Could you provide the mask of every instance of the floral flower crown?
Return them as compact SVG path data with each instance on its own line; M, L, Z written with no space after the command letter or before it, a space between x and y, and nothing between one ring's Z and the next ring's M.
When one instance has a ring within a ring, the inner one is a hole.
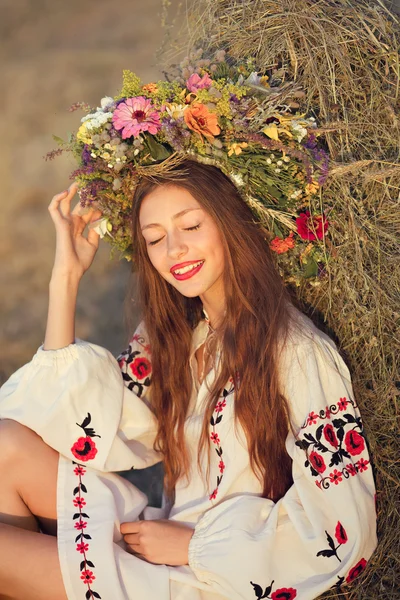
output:
M51 158L65 150L71 150L81 165L71 175L78 183L82 206L96 205L104 216L97 225L99 231L125 258L130 259L132 246L131 209L134 189L142 176L173 175L172 168L181 160L189 157L218 167L233 180L259 221L266 225L271 233L271 249L276 252L285 278L298 284L301 279L320 276L327 258L324 240L329 224L326 216L312 209L312 200L318 198L320 190L328 175L328 155L317 143L315 118L298 112L300 106L297 100L306 95L294 82L285 83L280 80L278 70L259 75L251 58L236 65L222 49L207 58L200 49L184 60L173 72L171 79L143 85L138 77L128 70L124 71L122 91L115 97L104 97L96 111L83 103L74 104L70 110L81 108L87 112L77 132L66 143L56 137L62 148L46 155Z

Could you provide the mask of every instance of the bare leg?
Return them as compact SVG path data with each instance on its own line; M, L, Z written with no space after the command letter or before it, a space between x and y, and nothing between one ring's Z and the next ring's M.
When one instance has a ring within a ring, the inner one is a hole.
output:
M3 598L38 600L48 600L50 594L53 599L66 599L58 558L56 534L56 489L58 462L58 453L46 445L40 437L27 428L11 420L0 420L0 554L2 558L0 562L0 588ZM41 530L49 535L39 533L39 524Z

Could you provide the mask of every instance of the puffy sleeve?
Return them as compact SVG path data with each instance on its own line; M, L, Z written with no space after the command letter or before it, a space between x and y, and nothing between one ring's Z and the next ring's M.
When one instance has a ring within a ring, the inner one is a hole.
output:
M146 341L143 327L139 326L126 351L116 359L104 348L81 340L64 348L46 351L41 347L30 362L13 374L0 390L0 418L12 419L34 430L45 442L64 456L78 462L88 462L89 466L102 471L119 471L150 466L161 460L161 455L152 449L157 429L157 422L150 405L151 373L150 349Z
M348 370L331 340L319 332L307 341L294 342L281 360L282 384L291 409L294 433L290 432L286 441L287 451L292 459L293 484L278 502L251 495L240 495L223 501L206 512L196 526L189 548L189 565L199 579L233 600L267 599L278 600L312 600L331 587L349 584L365 567L376 546L375 487L366 442L359 411L354 399Z

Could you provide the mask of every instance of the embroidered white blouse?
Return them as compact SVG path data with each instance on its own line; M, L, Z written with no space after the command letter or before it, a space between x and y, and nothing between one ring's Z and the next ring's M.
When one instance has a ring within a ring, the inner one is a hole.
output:
M60 453L57 492L59 558L66 592L70 600L97 598L104 600L217 600L221 599L238 600L312 600L332 586L349 584L365 567L376 546L375 487L359 411L353 396L349 373L333 342L302 316L306 336L292 333L279 363L283 389L290 404L296 437L290 432L285 445L293 461L293 485L277 503L261 497L261 484L251 470L245 436L239 425L235 430L233 410L235 390L229 381L216 407L210 424L211 460L210 488L197 469L198 441L203 417L201 406L207 391L206 383L198 384L195 350L204 343L209 326L202 320L194 331L190 360L193 378L193 392L185 430L187 445L193 461L189 485L178 483L174 505L158 509L147 507L147 496L113 471L144 468L161 461L153 446L157 423L151 409L151 355L143 329L139 328L118 361L104 348L82 341L55 351L38 350L31 362L17 371L0 390L0 418L12 418L37 432L45 442ZM139 518L169 518L195 527L189 548L189 565L178 567L151 564L127 552L119 528L120 523ZM205 379L210 383L216 375L212 369Z

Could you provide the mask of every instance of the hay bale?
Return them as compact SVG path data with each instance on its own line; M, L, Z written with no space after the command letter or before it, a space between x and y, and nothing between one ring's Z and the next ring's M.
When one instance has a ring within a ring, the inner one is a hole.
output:
M400 271L398 267L400 176L399 154L400 150L400 21L382 0L373 3L366 0L204 0L191 11L188 20L188 35L180 35L180 39L189 39L188 47L177 47L188 52L200 47L206 50L225 49L236 59L252 54L259 70L270 75L270 79L288 83L288 90L297 90L296 100L300 111L316 117L320 135L329 149L332 160L329 177L318 200L320 209L329 208L330 227L328 240L330 257L325 275L316 281L305 281L294 291L311 316L318 316L339 345L346 358L352 373L356 397L360 405L376 474L379 539L379 545L366 571L357 583L341 594L331 591L322 597L336 598L393 600L399 598L400 576L398 568L400 532L399 505L399 466L396 398L399 384L398 366L399 346L396 329L399 318ZM171 51L165 55L169 64L173 55Z

